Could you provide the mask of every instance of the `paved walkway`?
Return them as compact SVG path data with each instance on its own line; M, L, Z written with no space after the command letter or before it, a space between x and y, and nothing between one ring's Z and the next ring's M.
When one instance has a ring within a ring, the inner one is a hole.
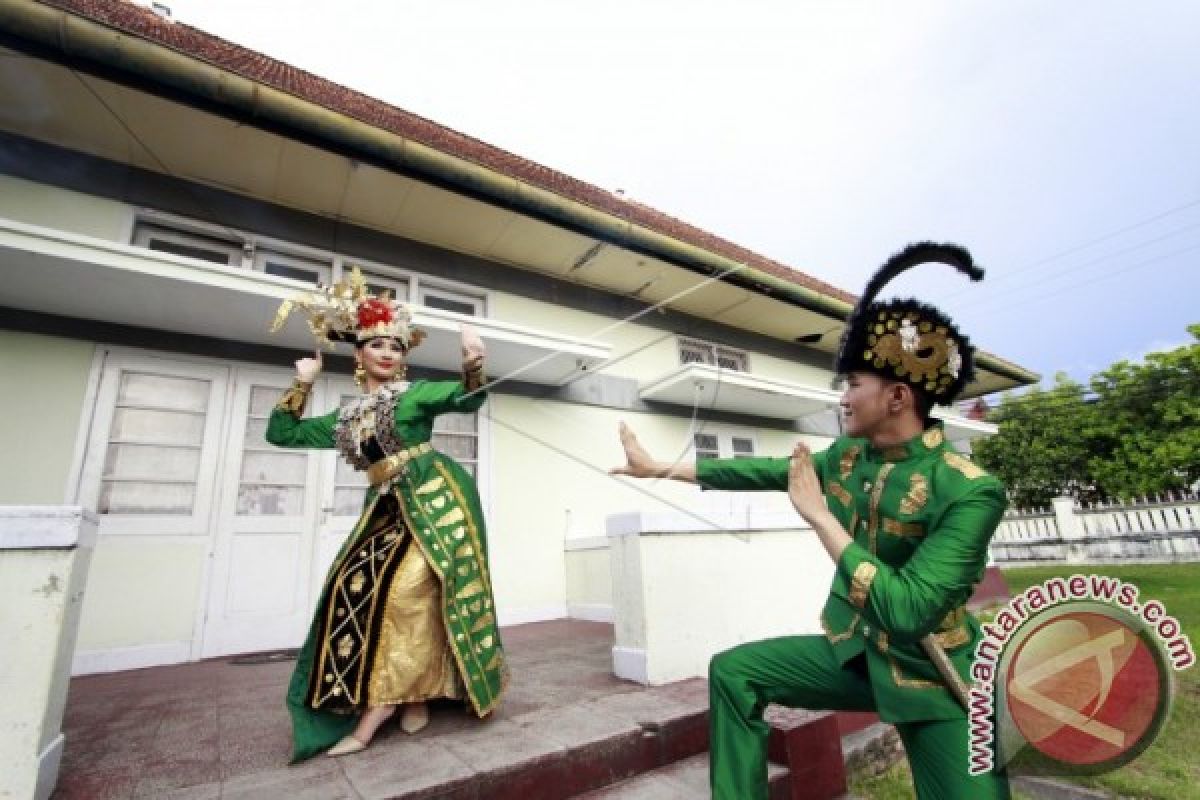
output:
M76 678L71 683L64 725L66 747L55 799L159 797L193 800L278 797L293 800L396 796L405 786L430 785L438 775L467 778L548 748L570 748L572 738L594 740L604 726L616 730L632 724L620 710L669 705L686 694L687 704L705 704L703 681L668 690L650 690L615 678L611 671L612 628L608 624L564 620L510 627L502 632L514 675L503 708L484 723L467 714L459 704L434 705L430 727L415 737L406 736L393 721L383 728L369 751L340 759L320 757L289 768L290 728L283 701L292 661L239 666L226 659Z

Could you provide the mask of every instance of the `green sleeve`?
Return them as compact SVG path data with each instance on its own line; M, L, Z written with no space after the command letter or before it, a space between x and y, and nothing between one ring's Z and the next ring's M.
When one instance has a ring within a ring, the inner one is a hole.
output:
M268 421L265 437L270 444L282 447L295 448L317 448L330 449L335 447L334 430L339 411L335 410L323 416L310 418L298 419L290 412L280 408L275 408Z
M410 390L416 390L414 400L428 416L433 416L446 413L472 413L478 411L486 399L486 391L482 389L471 392L467 392L461 379L452 381L425 381L414 383Z
M962 498L952 503L906 563L900 567L888 566L855 542L845 548L837 564L845 579L847 600L862 610L865 618L899 641L916 640L933 631L948 612L966 602L987 564L989 542L1002 517L1007 502L1001 483L992 479L973 488ZM838 580L834 592L841 593Z
M790 457L759 457L757 458L709 459L696 460L696 481L705 489L747 491L770 490L787 491ZM828 450L813 454L814 467L823 485Z

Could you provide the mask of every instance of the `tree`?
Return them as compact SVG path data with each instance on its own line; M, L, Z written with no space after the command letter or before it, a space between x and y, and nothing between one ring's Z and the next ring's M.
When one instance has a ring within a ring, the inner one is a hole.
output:
M1006 394L989 419L1000 425L1000 433L974 446L975 457L1008 484L1014 506L1023 507L1045 506L1056 495L1070 495L1085 501L1150 495L1190 488L1200 480L1200 323L1187 328L1194 341L1172 351L1148 354L1142 363L1119 361L1090 379L1088 389L1059 373L1048 391L1037 387L1022 395Z
M1089 452L1080 433L1078 421L1090 411L1084 399L1084 387L1061 373L1055 376L1054 386L1047 390L1036 387L1021 395L1006 392L999 406L990 413L990 421L998 423L1001 430L997 435L974 443L972 449L974 458L1006 483L1014 507L1030 508L1047 506L1054 497L1066 494L1083 496L1089 487L1086 477Z
M1097 398L1095 407L1103 424L1092 431L1094 451L1088 465L1090 474L1107 495L1126 498L1188 488L1200 479L1200 327L1199 323L1188 328L1195 341L1172 351L1148 354L1142 363L1119 362L1092 378L1091 387Z

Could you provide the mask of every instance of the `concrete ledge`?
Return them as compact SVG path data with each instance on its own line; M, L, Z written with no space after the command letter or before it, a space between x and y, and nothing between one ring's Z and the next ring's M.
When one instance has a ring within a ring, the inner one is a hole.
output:
M564 540L564 550L568 552L578 551L601 550L606 550L610 547L606 536L587 536L585 537L571 537Z
M698 511L693 514L686 514L675 512L627 512L608 515L606 522L607 535L611 537L642 535L656 535L678 533L735 533L739 535L770 531L811 531L810 527L795 513L757 511L750 509L744 512L710 511Z
M639 683L644 685L648 683L647 660L647 655L644 649L614 646L612 652L614 674L619 678Z
M98 518L94 513L80 506L0 506L0 550L91 548L95 545Z
M572 619L580 619L590 621L612 623L614 617L613 606L609 604L568 604L568 617Z

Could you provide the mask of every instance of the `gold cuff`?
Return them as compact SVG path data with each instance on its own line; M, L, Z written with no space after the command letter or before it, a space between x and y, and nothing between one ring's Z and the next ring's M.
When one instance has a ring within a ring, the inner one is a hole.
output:
M463 384L465 389L469 392L473 392L483 387L486 382L484 371L482 367L470 371L464 370L463 375Z
M312 382L305 382L295 379L292 385L284 394L277 404L276 409L289 413L298 420L302 417L312 386Z
M877 574L877 567L871 561L863 561L856 568L852 578L848 599L851 604L860 609L865 606L871 584Z

